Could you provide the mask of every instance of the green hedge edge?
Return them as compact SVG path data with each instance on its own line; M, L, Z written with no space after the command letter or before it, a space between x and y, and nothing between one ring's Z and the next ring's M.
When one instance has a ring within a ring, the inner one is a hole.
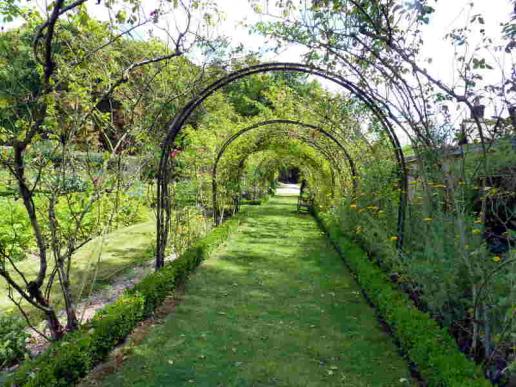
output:
M198 241L177 259L165 265L161 270L151 273L143 278L135 287L127 291L115 301L97 312L93 319L79 330L65 336L61 341L53 343L46 351L36 358L24 362L6 381L6 386L28 386L32 387L61 386L69 386L84 376L97 364L104 359L113 348L124 340L141 321L150 315L161 302L205 259L211 254L213 250L226 240L239 224L243 215L239 214L215 228L206 236Z
M381 317L388 325L403 351L410 361L414 363L424 380L431 386L464 387L493 386L484 376L481 368L463 354L452 337L445 329L440 327L430 315L417 309L407 295L395 286L381 269L371 261L363 250L344 236L335 221L320 214L314 214L321 228L327 235L351 271L360 286Z

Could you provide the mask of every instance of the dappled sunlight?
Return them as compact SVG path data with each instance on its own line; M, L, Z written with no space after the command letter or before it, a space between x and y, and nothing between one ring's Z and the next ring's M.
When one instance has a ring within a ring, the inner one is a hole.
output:
M380 383L397 384L400 378L409 378L409 371L391 339L380 327L373 311L365 301L355 283L311 217L294 213L296 197L273 197L267 204L246 208L246 217L236 234L192 276L177 308L142 344L143 349L135 351L120 370L105 380L103 385L136 385L168 383L185 384L191 379L196 383L214 385L231 381L236 384L271 383L302 385L309 383L340 386L344 379L350 386Z

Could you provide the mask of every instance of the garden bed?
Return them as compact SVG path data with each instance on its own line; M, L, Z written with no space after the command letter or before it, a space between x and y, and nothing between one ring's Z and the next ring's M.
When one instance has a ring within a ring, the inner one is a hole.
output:
M69 334L62 340L54 343L43 353L35 359L24 362L7 380L6 385L11 386L68 386L83 376L96 364L106 357L110 350L122 341L136 326L143 319L151 315L157 306L181 283L186 279L189 273L221 243L226 240L228 236L238 225L240 216L236 216L215 229L204 238L200 240L175 260L166 264L164 268L145 277L133 288L127 291L113 303L106 306L97 312L91 321L83 326L77 331Z
M402 292L394 286L380 268L370 261L367 255L364 251L344 237L337 226L320 216L316 216L322 229L327 233L330 239L355 277L367 297L376 309L380 317L386 322L401 348L408 358L417 368L424 380L431 386L488 386L492 385L484 378L481 368L460 352L454 340L445 329L441 328L429 315L417 309L407 295Z

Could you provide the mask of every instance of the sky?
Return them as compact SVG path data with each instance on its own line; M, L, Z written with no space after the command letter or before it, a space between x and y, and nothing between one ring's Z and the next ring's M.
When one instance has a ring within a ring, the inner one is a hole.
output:
M476 13L482 13L485 20L484 28L489 36L493 38L495 42L499 41L500 33L500 24L510 17L512 10L511 0L435 0L429 2L437 9L430 17L430 22L423 30L423 57L432 57L433 61L427 67L433 75L449 84L454 82L453 49L449 42L444 39L444 35L452 28L461 26ZM228 36L234 46L241 44L250 51L262 52L262 61L300 61L304 49L297 47L290 47L277 54L263 51L266 46L265 39L261 36L249 33L245 25L252 25L260 21L267 21L272 19L256 14L247 0L212 0L223 14L224 20L216 26L217 34ZM105 6L97 5L97 0L91 0L87 3L91 13L100 19L106 20L108 16ZM487 53L488 62L496 68L497 62L507 70L510 65L509 58L498 53L495 60L491 55ZM143 0L145 12L150 13L161 0ZM37 0L32 2L39 10L44 10L46 5L51 0ZM486 75L488 79L497 77L500 71L494 71ZM7 28L15 26L20 23L15 22L3 26ZM156 31L155 35L164 37L163 32ZM475 7L470 7L471 2Z
M501 30L500 23L505 22L509 19L513 7L510 0L430 0L429 4L434 6L435 12L430 15L430 21L422 30L423 45L422 50L422 58L431 57L433 62L423 64L435 78L442 80L449 85L456 83L454 63L454 48L445 38L445 34L453 28L462 26L475 14L482 13L486 24L475 28L485 28L487 35L491 37L495 43L500 42ZM262 61L278 61L301 62L304 48L295 46L290 46L277 53L267 50L267 44L265 38L256 34L251 34L247 27L261 21L269 21L273 19L258 14L254 12L248 0L212 0L221 12L223 20L217 23L213 33L217 35L226 36L231 40L233 46L242 45L247 51L260 52ZM486 82L495 83L499 81L503 68L506 74L510 74L512 62L510 56L501 52L486 52L485 56L489 64L495 68L491 71L485 71L483 75ZM89 0L88 5L90 13L101 20L105 20L109 18L106 7L97 4L97 0ZM175 18L163 18L160 24L174 30L175 23L181 26L181 14ZM144 0L142 12L147 15L154 9L161 0ZM319 78L320 83L326 88L335 92L340 91L337 85ZM32 3L42 11L50 0L33 0ZM151 34L166 39L166 34L161 30L153 29ZM140 39L148 34L148 27L141 31ZM459 112L458 107L454 106L457 117L465 115ZM15 22L3 27L10 28L20 23ZM473 36L480 36L474 31ZM194 54L191 59L196 60ZM259 0L263 3L268 0ZM408 141L404 137L403 142Z
M501 29L500 24L507 21L512 13L513 7L510 0L440 0L436 2L428 2L435 7L435 12L430 15L429 23L422 29L422 58L432 58L432 62L423 64L433 77L441 80L448 85L457 85L454 49L445 36L451 29L464 26L472 16L479 13L483 15L485 22L482 26L478 25L472 35L472 43L479 37L478 28L485 28L486 34L493 39L494 44L501 41ZM241 43L251 50L262 50L265 45L265 40L262 36L251 35L242 27L243 23L252 25L260 21L266 21L268 19L254 13L248 1L238 1L218 0L218 6L226 15L227 21L220 26L221 32L231 37L235 44ZM501 79L501 69L510 75L512 62L510 56L502 51L497 53L485 52L486 61L495 69L483 71L483 75L485 83L498 83ZM271 52L263 55L263 61L301 61L301 56L304 50L298 47L291 47L276 55ZM463 105L451 104L448 109L457 126L468 114ZM336 92L340 90L338 86L331 82L323 79L318 80L327 89ZM409 144L409 140L406 134L397 127L396 131L403 145ZM486 116L495 113L488 107L486 111Z
M445 34L455 27L460 27L472 16L477 13L484 14L486 33L496 41L500 41L500 23L508 21L513 8L510 0L438 0L434 6L436 10L430 17L430 22L422 31L424 57L433 57L433 62L426 67L439 78L450 84L453 80L453 49L449 42L444 39ZM248 1L242 0L218 0L217 4L227 17L227 21L219 27L222 32L230 37L235 44L241 43L250 49L257 50L263 48L265 40L261 37L256 35L251 35L241 26L242 22L251 24L268 19L254 13ZM299 60L303 50L292 48L282 52L278 55L269 54L264 56L266 60L279 60L292 61ZM491 59L490 63L494 65L495 61ZM468 5L474 3L473 8ZM504 60L500 56L499 60Z
M510 0L440 0L428 2L435 7L435 12L430 15L430 22L422 29L422 58L432 58L431 64L424 62L424 66L433 77L441 80L448 85L456 85L458 81L456 75L454 49L450 42L444 37L451 29L464 26L473 15L481 13L485 21L484 26L476 25L472 35L472 43L479 42L478 28L485 28L486 34L493 39L494 44L501 42L501 29L500 24L507 21L512 13L513 7ZM260 21L271 20L255 13L247 1L218 0L217 4L226 16L226 21L219 26L220 32L230 37L235 45L240 43L250 50L255 51L262 50L266 46L264 37L250 34L242 24L252 25ZM489 84L495 84L501 82L502 68L506 75L511 74L511 65L516 59L502 51L494 53L483 51L487 61L494 69L483 71L484 83ZM300 61L305 49L298 47L290 47L277 54L270 52L266 53L261 57L265 61L287 61L291 62ZM456 122L460 122L467 114L462 105L454 104L450 107L450 114L455 117ZM337 93L341 89L332 82L323 79L318 80L326 88ZM404 134L400 134L404 143L409 142ZM492 110L488 107L485 114L495 114Z

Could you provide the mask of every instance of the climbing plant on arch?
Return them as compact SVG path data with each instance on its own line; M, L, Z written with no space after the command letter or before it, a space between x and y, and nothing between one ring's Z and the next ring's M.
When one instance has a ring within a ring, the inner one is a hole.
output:
M241 196L241 190L240 183L244 174L245 165L250 156L255 156L261 153L263 158L255 168L255 173L268 168L270 169L269 177L273 179L274 172L278 170L283 163L283 167L288 164L298 167L305 172L303 175L318 176L320 181L313 186L321 187L325 186L324 167L327 163L331 181L330 187L331 191L331 196L334 197L338 188L343 186L337 183L337 179L336 175L340 176L342 172L339 162L330 152L320 145L312 141L308 138L297 135L289 139L294 139L314 150L326 162L325 165L321 165L318 160L309 154L296 152L292 153L292 149L271 149L271 144L267 144L258 148L247 151L239 157L236 163L236 168L229 166L234 171L229 171L229 178L238 188L237 196ZM219 197L219 185L213 180L213 197L214 219L216 224L220 224L223 219ZM233 204L237 209L239 200L233 200ZM268 138L280 137L285 138L277 133ZM212 179L217 179L221 177L214 175ZM222 207L224 207L224 202L222 199ZM227 180L224 185L227 185Z
M164 266L165 249L169 232L170 206L170 196L168 190L169 175L170 171L169 164L170 152L176 138L191 115L209 96L225 86L239 79L255 74L269 72L296 72L308 74L324 78L344 88L368 107L381 124L391 143L398 167L398 176L400 189L397 228L397 244L398 250L402 248L405 215L407 188L407 176L404 156L399 139L395 132L391 121L393 117L386 105L372 96L352 82L329 70L301 63L267 63L247 67L233 72L210 84L184 106L169 124L167 134L162 144L162 149L157 178L157 229L156 252L156 269Z
M218 211L217 206L217 190L218 192L217 172L218 166L221 159L229 146L240 137L255 129L266 127L274 132L277 130L271 126L278 124L287 124L306 129L314 130L322 134L333 142L343 153L348 164L354 190L356 192L356 181L357 173L354 161L344 145L334 136L328 131L319 126L299 121L286 119L274 119L260 122L247 127L240 130L229 137L225 141L221 146L216 156L212 171L212 189L214 214L214 218L218 219L217 215ZM319 152L325 156L333 167L338 169L328 154L324 154L324 150L312 144Z

